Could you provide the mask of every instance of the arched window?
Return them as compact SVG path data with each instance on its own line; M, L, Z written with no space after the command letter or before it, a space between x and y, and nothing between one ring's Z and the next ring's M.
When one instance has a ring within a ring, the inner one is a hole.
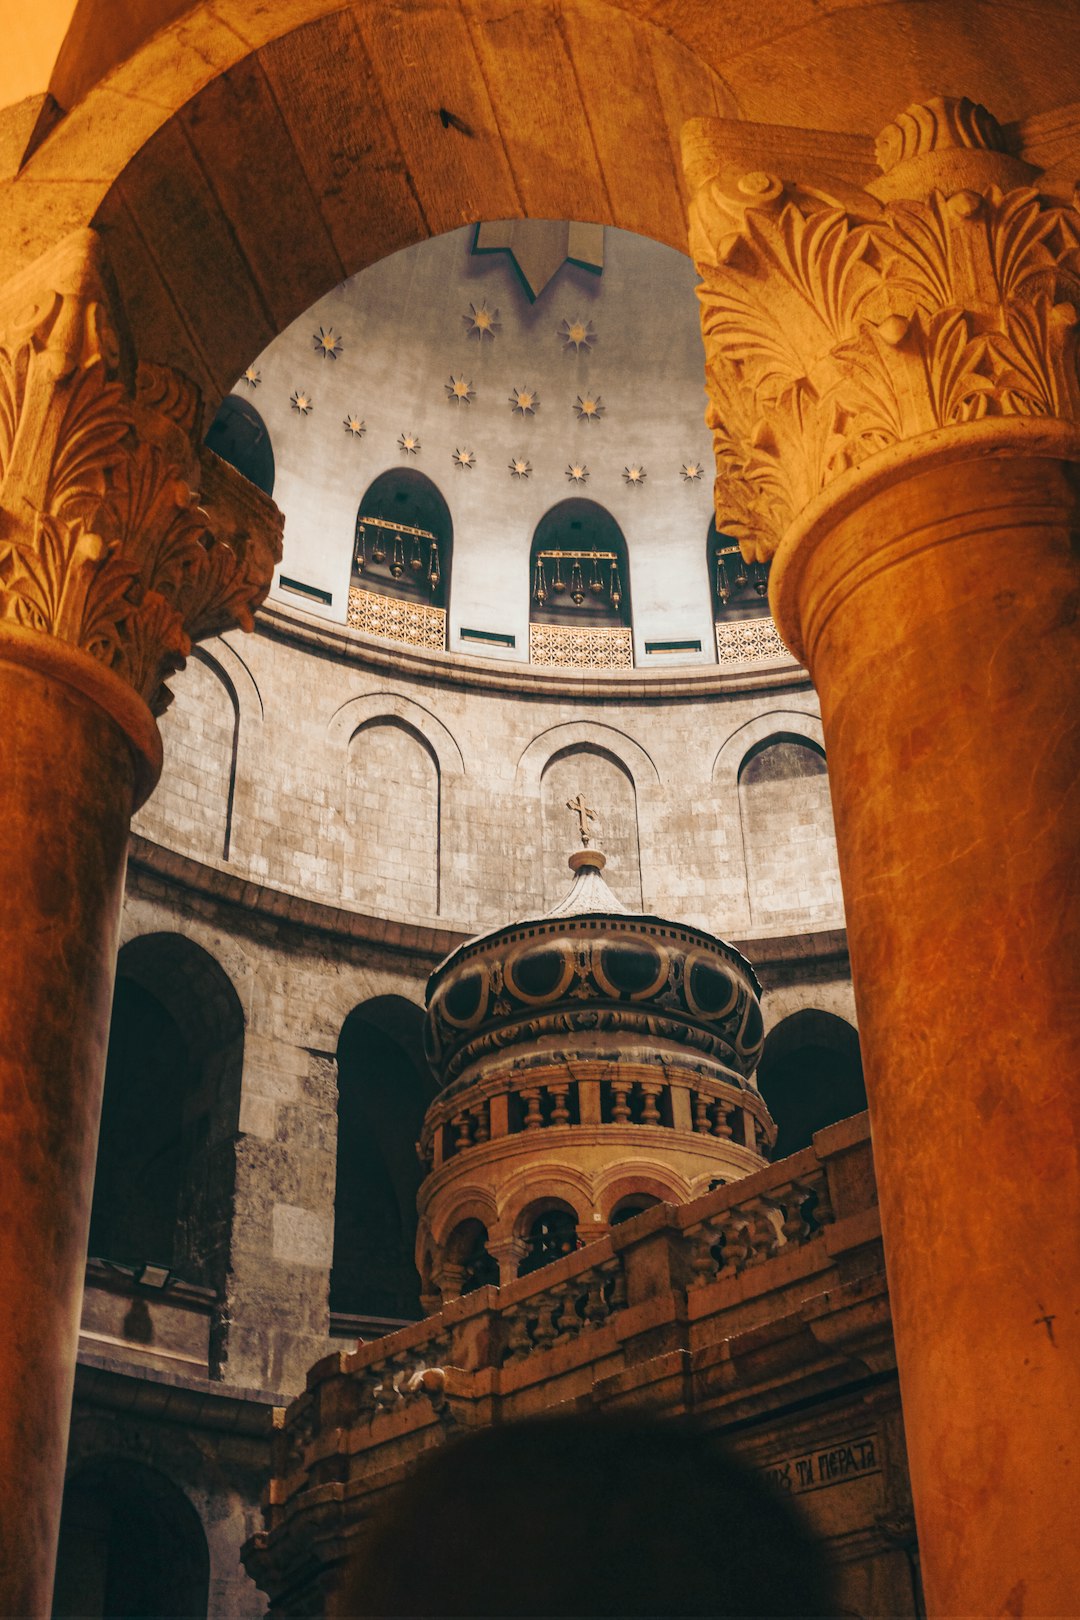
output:
M452 1233L445 1246L444 1259L447 1266L460 1269L462 1274L459 1289L462 1296L488 1284L497 1286L499 1282L499 1265L487 1250L488 1230L479 1219L471 1218L462 1222Z
M236 395L229 395L223 401L206 435L205 442L208 448L234 468L268 496L273 494L275 476L275 462L269 433L260 414L248 400Z
M530 656L533 663L579 667L628 667L633 664L628 561L624 536L614 518L599 504L579 497L562 501L544 516L535 531L530 556Z
M423 1172L415 1150L423 1117L434 1090L422 1048L423 1010L399 996L383 996L359 1005L345 1020L338 1045L338 1139L333 1260L330 1288L331 1314L352 1319L348 1325L369 1335L396 1322L420 1317L420 1282L414 1256L417 1223L416 1198Z
M580 792L598 810L600 839L609 863L604 876L620 900L631 909L641 909L642 895L637 796L634 780L624 764L608 751L591 744L578 744L558 752L546 763L541 778L544 905L550 908L565 894L568 883L567 855L574 842L575 821L567 814L566 803Z
M244 1038L244 1015L234 988L219 964L195 943L175 933L136 938L121 950L118 960L90 1226L89 1254L140 1271L145 1265L222 1293L225 1287Z
M518 1267L518 1276L525 1276L572 1252L578 1247L577 1232L577 1217L571 1206L553 1199L527 1223L524 1233L527 1250Z
M629 1220L660 1203L661 1200L654 1195L646 1193L634 1193L620 1199L612 1210L608 1223L613 1226Z
M353 543L353 558L348 623L368 633L432 648L445 648L452 544L452 523L446 502L432 481L411 468L384 471L368 488L358 508Z
M838 1016L818 1009L804 1009L782 1020L767 1036L757 1072L757 1085L779 1130L772 1158L784 1158L809 1145L815 1132L865 1109L866 1099L858 1034L854 1027Z
M837 920L842 916L841 887L825 756L819 744L808 737L784 732L766 738L749 751L739 768L738 791L751 923L798 926Z
M715 622L769 617L769 606L767 597L769 570L768 564L746 563L736 539L719 533L713 519L708 528L707 547Z
M68 1479L63 1498L53 1609L53 1617L202 1617L208 1614L210 1565L206 1537L196 1510L182 1490L156 1470L134 1462L111 1457L88 1464Z

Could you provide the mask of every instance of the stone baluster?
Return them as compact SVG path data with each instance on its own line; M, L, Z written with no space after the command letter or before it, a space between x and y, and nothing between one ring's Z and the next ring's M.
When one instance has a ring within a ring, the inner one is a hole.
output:
M704 1094L696 1090L693 1095L693 1128L696 1133L703 1134L709 1134L711 1130L708 1101Z
M568 1105L569 1082L549 1082L546 1087L547 1092L551 1100L550 1125L557 1126L569 1124L570 1120L570 1113Z
M621 1125L629 1123L631 1119L631 1110L628 1099L631 1084L613 1080L611 1084L612 1100L612 1122Z
M558 1336L560 1340L576 1337L584 1325L584 1320L578 1313L577 1306L587 1287L583 1279L575 1278L560 1285L553 1291L561 1301L561 1311L558 1327Z
M451 1123L455 1133L454 1149L455 1153L459 1153L471 1146L473 1121L467 1111L454 1116Z
M503 1316L507 1331L506 1343L507 1349L507 1361L517 1361L523 1359L529 1354L533 1347L533 1341L528 1328L528 1315L524 1305L518 1304L508 1309Z
M658 1100L663 1087L662 1082L649 1080L639 1082L642 1095L642 1105L640 1119L640 1123L644 1125L658 1125L662 1123Z
M716 1100L713 1105L712 1110L713 1121L712 1126L712 1134L716 1137L729 1140L733 1134L731 1122L732 1108L722 1100Z
M536 1087L522 1088L520 1094L526 1105L526 1110L524 1118L524 1127L526 1131L542 1128L544 1122L541 1109L540 1098L540 1089Z
M554 1318L559 1309L561 1302L560 1295L554 1291L545 1291L530 1302L532 1310L537 1313L537 1320L533 1335L534 1344L541 1349L547 1349L554 1343L558 1335L554 1322Z
M490 1140L489 1106L487 1101L483 1100L470 1110L474 1123L473 1141L478 1145Z

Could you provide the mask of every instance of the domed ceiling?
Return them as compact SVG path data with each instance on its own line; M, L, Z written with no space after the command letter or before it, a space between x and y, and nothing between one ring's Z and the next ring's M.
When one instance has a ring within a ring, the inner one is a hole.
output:
M691 261L668 247L614 228L519 220L467 226L395 254L336 287L256 357L234 387L230 444L256 411L271 444L275 499L286 514L285 556L273 592L283 604L345 622L357 513L371 484L397 468L425 476L445 500L452 531L452 576L439 585L448 604L448 649L522 659L529 655L530 548L544 516L568 499L592 503L621 530L630 578L622 582L627 617L632 593L634 662L711 661L714 655L706 540L711 516L711 446L704 424L703 358Z

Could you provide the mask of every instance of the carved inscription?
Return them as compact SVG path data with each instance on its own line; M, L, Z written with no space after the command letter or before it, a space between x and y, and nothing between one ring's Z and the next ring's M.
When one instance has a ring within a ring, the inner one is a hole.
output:
M779 1489L789 1494L798 1495L882 1473L879 1437L874 1433L853 1439L839 1441L827 1447L778 1460L765 1465L765 1473Z

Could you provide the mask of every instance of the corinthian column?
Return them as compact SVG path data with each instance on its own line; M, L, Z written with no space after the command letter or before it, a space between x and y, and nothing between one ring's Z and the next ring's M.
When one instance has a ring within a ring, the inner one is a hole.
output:
M869 1102L906 1430L928 1604L935 1615L1071 1614L1080 1591L1080 1542L1073 1524L1080 1485L1080 1087L1077 1083L1077 775L1080 762L1076 463L1080 453L1077 305L1080 300L1080 213L1035 162L1022 128L1004 133L983 107L940 101L911 108L872 142L708 121L688 127L685 145L717 467L716 520L753 557L772 560L771 605L783 638L809 669L821 699Z
M280 551L280 518L273 506L209 456L203 468L192 445L200 427L197 395L181 377L121 357L110 316L97 237L81 232L0 291L0 995L0 1484L0 1613L48 1615L61 1499L128 827L132 812L153 789L162 752L155 718L169 700L163 681L181 668L193 640L236 624L249 628Z

